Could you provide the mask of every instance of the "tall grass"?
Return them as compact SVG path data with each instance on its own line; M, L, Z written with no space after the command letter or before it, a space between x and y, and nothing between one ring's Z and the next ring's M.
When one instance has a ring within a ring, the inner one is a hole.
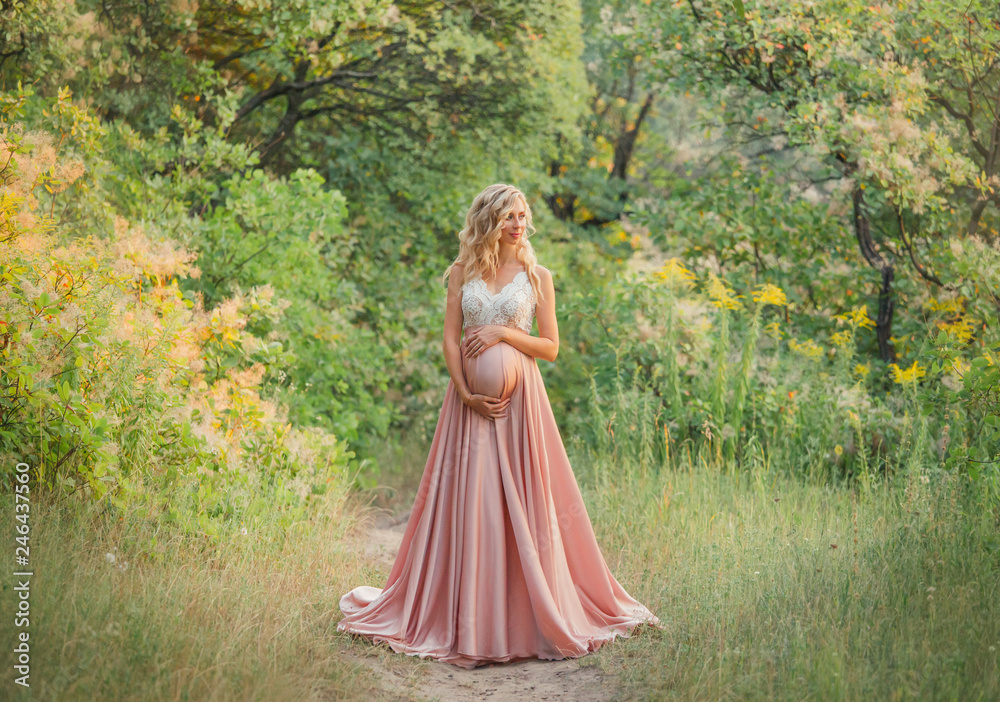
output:
M244 533L237 527L217 539L195 538L136 511L126 511L113 521L82 506L37 498L32 516L31 679L34 700L237 700L392 699L369 669L344 654L359 647L337 630L340 595L358 584L378 582L380 568L349 547L348 532L359 527L360 512L345 501L345 490L331 491L323 496L308 520L283 528L280 508L264 514ZM14 618L9 611L0 618L1 664L6 671L13 671ZM5 494L0 505L8 533L13 532L11 499ZM14 601L7 595L2 601L7 608Z
M790 700L927 699L986 700L1000 697L997 524L995 516L981 508L977 486L938 472L926 484L917 476L900 477L867 494L836 486L811 484L762 466L760 475L744 481L705 465L685 464L648 477L625 465L617 481L586 486L585 496L610 567L622 583L661 618L666 630L641 632L637 640L612 647L597 659L604 670L616 676L626 699L755 699Z
M643 629L579 661L603 668L616 699L936 699L987 700L1000 696L1000 602L997 579L1000 557L996 510L985 484L945 471L922 457L892 471L871 471L868 481L804 473L777 462L762 445L750 443L740 470L721 460L711 442L669 444L655 429L660 409L641 388L620 385L608 389L593 418L606 437L593 445L570 440L571 459L606 559L623 586L661 617L665 630ZM319 498L308 518L284 529L281 510L265 511L250 528L199 540L135 507L110 520L108 513L42 498L33 506L32 559L37 576L32 600L33 686L38 699L187 699L210 700L326 699L397 699L408 690L392 689L358 661L375 656L402 679L414 682L432 665L353 640L336 630L339 596L359 583L379 583L388 574L386 561L368 557L353 542L366 516L346 492L347 480ZM413 481L401 472L392 507L400 507ZM12 616L0 617L0 639L13 642ZM927 440L915 419L911 441ZM408 471L418 473L423 462L412 460ZM13 664L8 646L0 665Z
M613 677L621 699L901 700L906 699L992 700L1000 698L1000 546L997 505L989 484L941 469L918 444L929 441L920 416L902 428L912 460L899 463L894 471L871 470L874 459L861 447L862 475L843 479L824 471L806 472L773 459L760 444L750 443L741 470L717 455L709 442L683 444L647 463L640 447L642 434L629 427L657 421L640 388L619 386L616 393L603 397L599 418L608 437L594 443L572 442L571 457L608 564L627 590L661 617L665 630L641 629L635 639L610 646L593 659Z

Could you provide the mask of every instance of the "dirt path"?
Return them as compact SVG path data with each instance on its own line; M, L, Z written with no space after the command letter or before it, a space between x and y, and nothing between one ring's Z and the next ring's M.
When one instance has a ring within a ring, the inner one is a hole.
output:
M374 671L385 689L407 700L437 700L452 702L487 700L524 702L538 700L571 700L575 702L604 702L613 698L613 692L604 683L604 677L593 663L585 665L578 659L559 661L530 661L484 666L471 670L429 660L419 676L405 673L402 667L386 664L384 656L352 656L354 661ZM366 533L364 548L366 554L391 566L399 547L405 529L408 513L394 518L381 514Z

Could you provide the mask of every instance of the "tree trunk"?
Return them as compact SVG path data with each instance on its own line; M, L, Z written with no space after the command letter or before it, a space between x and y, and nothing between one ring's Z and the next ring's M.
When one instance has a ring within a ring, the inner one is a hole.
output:
M855 234L861 252L866 261L881 274L881 281L879 289L878 308L876 319L876 333L881 359L888 363L896 361L896 354L891 340L894 309L894 297L892 287L894 268L877 250L871 235L870 223L864 211L864 197L860 184L855 184L852 194Z

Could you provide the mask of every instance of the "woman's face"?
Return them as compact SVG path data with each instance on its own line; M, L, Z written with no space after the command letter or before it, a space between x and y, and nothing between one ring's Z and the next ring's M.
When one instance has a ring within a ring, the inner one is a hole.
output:
M511 212L510 211L501 223L501 243L512 245L517 245L525 233L527 221L526 206L523 200L518 200Z

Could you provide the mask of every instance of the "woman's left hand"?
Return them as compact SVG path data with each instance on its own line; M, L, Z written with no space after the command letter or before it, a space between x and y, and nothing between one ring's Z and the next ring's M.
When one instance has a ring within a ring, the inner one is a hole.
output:
M462 342L462 351L466 356L471 358L477 356L491 346L506 339L507 328L499 325L484 325L474 329L466 334Z

